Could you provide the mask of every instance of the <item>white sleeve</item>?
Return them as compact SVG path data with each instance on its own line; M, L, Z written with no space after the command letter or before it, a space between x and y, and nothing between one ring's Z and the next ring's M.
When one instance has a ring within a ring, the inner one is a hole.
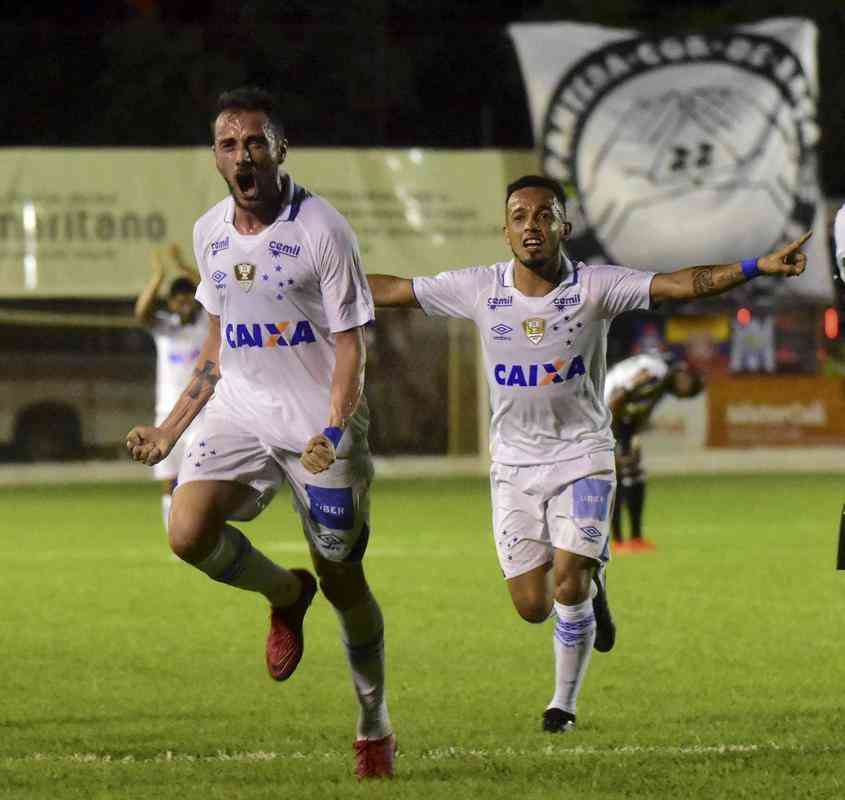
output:
M611 319L625 311L638 310L648 310L651 304L650 293L651 281L656 273L615 266L588 266L590 285L590 292L598 306L602 318Z
M845 204L839 210L835 218L834 231L836 262L841 279L845 282Z
M198 222L194 227L193 236L193 243L195 260L200 274L200 282L194 295L210 315L220 316L221 311L220 300L210 277L206 257L209 248L204 247L202 233Z
M374 303L362 268L357 240L351 228L345 224L338 224L324 230L315 244L317 269L319 273L323 304L331 333L337 333L368 324L374 320Z
M413 291L420 306L427 315L474 319L474 315L480 283L479 279L487 275L487 268L469 268L442 272L434 277L413 277Z

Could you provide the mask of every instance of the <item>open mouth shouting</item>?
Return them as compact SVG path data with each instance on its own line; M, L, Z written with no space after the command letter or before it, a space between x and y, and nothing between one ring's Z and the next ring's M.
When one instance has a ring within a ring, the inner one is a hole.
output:
M258 186L255 174L252 170L235 173L235 182L242 196L246 199L256 199L258 192Z

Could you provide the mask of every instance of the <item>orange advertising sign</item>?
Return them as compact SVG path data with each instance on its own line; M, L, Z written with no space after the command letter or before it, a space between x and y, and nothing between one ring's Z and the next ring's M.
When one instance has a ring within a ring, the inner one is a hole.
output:
M838 446L845 445L845 379L834 377L804 376L753 376L716 379L708 384L708 424L707 447L729 447Z

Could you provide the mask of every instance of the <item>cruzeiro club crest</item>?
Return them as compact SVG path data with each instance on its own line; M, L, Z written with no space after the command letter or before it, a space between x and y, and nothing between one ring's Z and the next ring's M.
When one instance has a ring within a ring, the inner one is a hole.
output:
M531 343L537 345L543 339L545 330L545 320L542 318L530 318L523 321L522 326L526 336Z
M673 36L660 39L638 37L614 42L587 55L560 79L545 116L542 135L544 172L574 186L582 207L587 227L569 243L574 254L586 261L651 266L656 268L734 260L738 254L764 253L810 229L815 213L815 145L818 139L815 91L796 54L775 38L736 31L710 35Z
M240 286L245 292L249 292L253 286L256 268L253 264L246 262L241 262L234 265L234 274L237 281Z

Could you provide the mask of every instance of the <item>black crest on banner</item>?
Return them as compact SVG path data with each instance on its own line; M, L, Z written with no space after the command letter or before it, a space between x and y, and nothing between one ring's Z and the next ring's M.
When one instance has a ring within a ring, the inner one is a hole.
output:
M815 215L815 146L818 136L815 93L797 55L775 38L737 31L658 37L636 37L615 42L590 52L559 79L542 124L542 166L545 173L571 186L578 198L585 221L569 244L572 255L585 261L665 268L762 254L810 229ZM749 253L720 252L720 231L731 230L734 248L738 239L748 241ZM698 251L710 254L704 261Z

